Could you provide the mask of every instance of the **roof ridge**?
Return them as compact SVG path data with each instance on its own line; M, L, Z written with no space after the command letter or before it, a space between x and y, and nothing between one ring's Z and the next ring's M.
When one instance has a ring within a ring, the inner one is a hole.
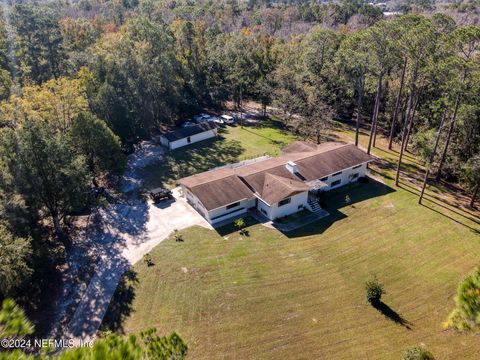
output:
M269 175L275 178L280 181L285 185L289 187L291 187L292 184L289 182L294 182L302 184L305 184L299 180L287 178L279 175L275 175L267 172L265 175Z

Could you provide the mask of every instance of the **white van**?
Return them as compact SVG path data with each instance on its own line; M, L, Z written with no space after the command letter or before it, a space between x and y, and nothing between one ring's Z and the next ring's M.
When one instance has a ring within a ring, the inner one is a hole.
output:
M235 122L235 118L231 116L227 115L221 115L220 118L227 124L234 124Z

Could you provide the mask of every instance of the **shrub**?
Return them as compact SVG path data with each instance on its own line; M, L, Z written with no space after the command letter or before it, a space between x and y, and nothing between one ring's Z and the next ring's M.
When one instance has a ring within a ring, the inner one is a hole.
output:
M448 320L444 324L444 328L455 328L459 330L472 330L476 328L480 328L480 265L475 271L461 282L458 288L456 297L455 298L455 302L456 306L449 316Z
M367 300L372 304L376 304L380 302L382 295L386 293L383 286L378 280L376 276L373 276L373 278L365 282L365 288Z
M176 242L182 242L184 241L182 233L181 235L177 229L176 228L173 232L174 234L174 238Z
M239 230L243 229L244 225L245 227L245 222L243 218L239 218L235 220L234 223L235 228L237 228Z
M154 264L150 255L151 254L145 254L143 257L144 262L145 262L148 267L153 266L153 264Z
M351 199L348 194L347 196L346 194L345 199L345 204L348 205L351 203Z
M434 360L433 356L429 351L424 348L420 347L411 347L405 351L402 357L402 360Z

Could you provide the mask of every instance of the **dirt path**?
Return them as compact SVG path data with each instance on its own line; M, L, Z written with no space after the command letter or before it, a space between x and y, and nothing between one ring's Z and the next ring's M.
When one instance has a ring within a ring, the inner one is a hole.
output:
M123 273L169 235L173 230L198 225L210 228L209 223L187 204L178 188L173 190L175 200L157 206L144 200L132 199L125 204L116 204L100 209L80 240L80 244L88 244L88 248L94 252L95 265L91 276L85 281L79 281L74 277L80 277L86 266L82 263L86 257L80 256L80 252L85 250L85 246L74 249L69 257L71 279L65 283L63 296L57 305L57 320L59 325L51 333L52 337L72 338L77 341L93 339L100 326ZM136 189L142 182L136 171L158 159L162 153L161 147L148 143L141 150L129 157L128 165L122 184L122 190L128 192ZM76 309L68 316L68 307Z

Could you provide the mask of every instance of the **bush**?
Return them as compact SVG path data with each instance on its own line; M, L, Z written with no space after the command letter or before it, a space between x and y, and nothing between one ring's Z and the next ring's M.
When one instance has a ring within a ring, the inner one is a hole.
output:
M235 220L234 223L235 228L237 228L239 230L243 229L244 225L245 227L245 222L243 218L239 218Z
M174 238L176 242L182 242L184 241L182 233L181 235L177 229L174 229L173 234L174 232Z
M351 199L349 195L346 195L345 198L345 204L348 205L351 203Z
M411 347L405 351L402 357L402 360L434 360L434 358L432 354L427 350L421 347Z
M143 259L147 266L150 267L154 265L154 264L150 255L150 253L149 255L148 253L143 256Z
M246 226L245 220L243 218L239 218L235 220L234 225L236 229L238 229L240 234L248 236L248 231L243 228Z
M456 306L449 316L448 320L444 325L445 328L455 328L459 330L472 330L480 328L480 265L475 271L461 282L457 290L457 294L455 298L455 302Z
M367 300L372 304L376 304L380 302L382 295L386 293L383 286L378 280L376 276L375 275L372 279L365 282L365 288Z

